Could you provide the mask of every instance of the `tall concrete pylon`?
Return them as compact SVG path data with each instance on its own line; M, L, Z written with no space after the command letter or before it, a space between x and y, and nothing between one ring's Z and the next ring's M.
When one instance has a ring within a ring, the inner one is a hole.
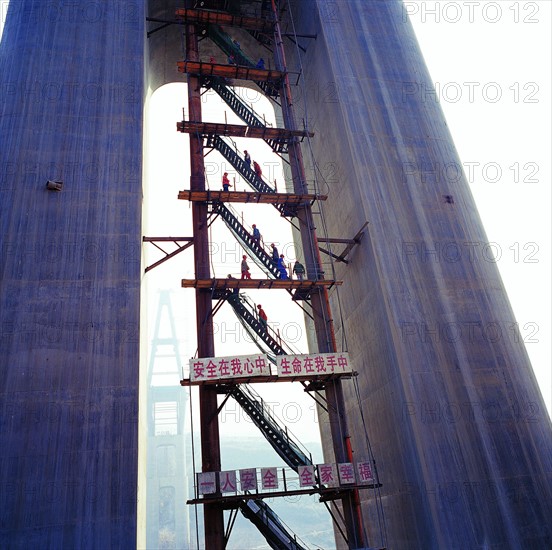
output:
M361 373L358 378L360 402L379 468L389 548L544 548L552 543L551 508L552 429L522 341L515 332L515 320L495 263L484 261L482 249L488 242L439 104L425 101L416 90L433 88L401 1L296 2L293 14L297 33L318 35L302 57L303 81L301 86L309 124L318 139L311 140L315 158L334 162L328 202L323 205L329 236L354 235L366 220L370 230L346 266L336 263L337 278L345 282L339 290L342 318L335 295L333 301L338 337L345 332L353 362ZM347 396L356 452L365 427L357 413L359 405L354 390ZM365 513L375 518L374 502L363 501ZM447 178L438 167L457 166Z
M0 49L0 168L1 172L0 229L1 270L0 409L0 548L132 548L136 543L137 522L138 402L141 260L142 134L144 91L145 6L124 1L48 3L37 0L10 1Z
M495 264L477 260L486 238L464 177L437 177L430 167L460 163L438 104L422 101L412 86L432 85L400 0L330 2L306 0L290 3L297 33L318 35L306 48L296 110L306 105L315 159L330 159L338 172L326 178L330 193L324 213L330 236L353 235L366 220L370 227L348 266L336 265L344 321L335 313L336 327L347 335L348 348L357 366L361 406L378 464L389 548L545 548L552 545L552 429L523 345L509 327L515 320ZM138 398L141 175L143 105L148 91L183 78L174 69L182 54L180 30L172 25L146 38L145 16L172 19L175 4L166 0L52 3L23 0L11 3L0 49L0 167L2 193L0 223L2 262L0 365L0 547L132 547L136 545L137 415ZM356 452L362 453L363 429L356 396L351 391L349 415ZM61 191L47 189L46 181L63 181ZM288 65L297 66L294 47L289 49ZM367 518L374 516L368 499L362 504Z

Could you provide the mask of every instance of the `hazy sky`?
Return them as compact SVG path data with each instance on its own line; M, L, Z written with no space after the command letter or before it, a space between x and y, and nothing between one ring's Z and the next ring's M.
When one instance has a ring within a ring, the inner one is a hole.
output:
M551 140L551 2L480 1L426 2L405 0L404 7L414 26L426 61L440 97L440 101L474 195L490 242L496 252L497 262L518 322L520 335L524 340L550 412L552 407L551 348L551 286L550 282Z

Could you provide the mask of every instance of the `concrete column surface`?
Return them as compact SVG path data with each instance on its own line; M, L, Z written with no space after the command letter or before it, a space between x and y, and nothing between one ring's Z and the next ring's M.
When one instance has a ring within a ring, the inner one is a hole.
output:
M145 11L141 2L112 1L45 2L41 0L18 0L10 2L0 50L0 279L0 548L133 548L136 544L137 414L141 226L141 186ZM61 190L48 190L47 180L62 182Z
M551 512L552 428L521 338L513 330L515 320L495 264L485 256L487 239L439 105L411 93L414 86L433 86L401 2L392 0L342 2L295 2L292 14L297 34L316 34L302 57L303 76L295 105L315 135L311 145L321 171L321 190L330 197L322 207L330 237L352 238L366 220L370 223L364 239L349 257L351 264L335 263L335 277L345 283L339 288L341 311L334 291L332 298L338 342L345 333L358 379L360 401L352 385L345 385L354 448L359 459L367 455L363 423L358 411L361 406L383 484L382 499L390 548L544 548L552 544ZM363 506L372 541L379 541L374 498L365 491ZM442 166L459 167L443 177ZM331 449L327 431L323 429L326 449ZM290 67L299 60L290 56Z

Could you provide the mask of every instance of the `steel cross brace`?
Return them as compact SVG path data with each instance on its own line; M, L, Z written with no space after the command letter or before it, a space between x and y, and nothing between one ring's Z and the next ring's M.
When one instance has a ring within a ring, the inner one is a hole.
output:
M161 264L185 250L193 244L193 237L143 237L143 242L149 242L165 254L165 257L145 268L145 273ZM169 253L162 248L157 243L160 242L171 242L178 246L176 250ZM180 241L188 243L184 245L179 245Z
M345 259L355 245L360 244L361 241L364 234L364 230L369 222L365 222L361 228L357 233L352 239L326 238L319 239L319 242L331 244L339 244L339 243L348 245L346 247L340 255L335 254L319 246L319 250L328 255L334 258L338 261L348 264L350 262Z

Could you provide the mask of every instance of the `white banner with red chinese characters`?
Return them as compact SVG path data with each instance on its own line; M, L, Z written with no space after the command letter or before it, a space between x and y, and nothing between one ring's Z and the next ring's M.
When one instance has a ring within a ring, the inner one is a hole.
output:
M325 376L335 374L351 373L352 369L348 353L345 352L341 353L322 353L303 355L294 355L276 356L277 366L277 372L279 377L309 376Z
M331 487L371 484L375 482L371 462L367 461L353 463L333 463L301 465L296 472L283 468L270 467L250 468L217 472L205 472L197 473L197 495L211 495L216 492L237 494L256 493L260 490L266 492L284 489L298 484L301 489L314 486Z
M267 376L271 375L269 360L267 356L263 354L256 355L217 357L191 359L189 363L190 367L190 381L198 382L202 381L231 379L244 377Z

